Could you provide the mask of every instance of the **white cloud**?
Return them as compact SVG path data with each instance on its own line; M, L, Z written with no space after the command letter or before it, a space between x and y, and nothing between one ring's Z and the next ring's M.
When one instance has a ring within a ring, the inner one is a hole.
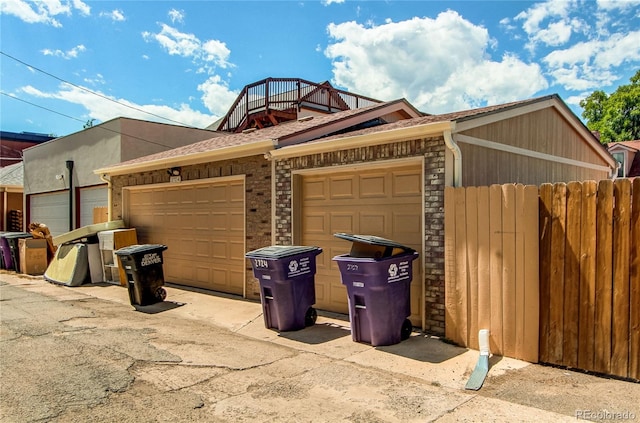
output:
M148 42L155 40L170 54L192 59L194 63L199 64L209 73L213 73L215 67L225 68L234 66L228 60L230 52L225 43L217 40L208 40L204 42L193 34L182 32L175 28L165 24L161 24L161 31L158 33L152 33L147 31L142 33L143 39Z
M324 6L328 6L334 3L336 4L340 4L345 2L345 0L322 0L321 2Z
M208 126L216 120L216 116L207 115L192 109L188 104L181 104L175 107L171 107L163 105L139 105L124 99L118 99L99 92L107 98L100 97L74 86L63 84L56 92L45 92L30 86L21 87L20 91L35 97L61 100L84 107L88 112L87 116L102 122L119 117L127 117L145 120L176 124L178 122L189 126L201 128ZM161 116L168 119L162 119L156 116ZM154 114L144 113L144 111Z
M405 21L369 27L352 22L328 25L329 36L335 41L325 49L325 55L333 61L334 82L338 85L359 93L383 100L390 100L404 97L421 110L432 113L438 113L526 98L547 87L539 66L525 63L513 55L507 55L500 61L492 61L489 57L488 50L495 42L484 27L472 24L453 11L442 12L435 19L415 18Z
M569 41L572 33L583 29L583 21L570 17L570 11L574 9L577 5L576 0L562 1L548 0L541 3L537 3L515 16L514 20L523 22L522 27L529 38L529 42L526 47L531 51L534 51L537 45L541 43L546 46L559 46Z
M228 89L228 85L223 82L220 76L216 75L209 78L203 83L198 86L199 91L203 92L202 99L204 104L214 115L219 116L225 115L239 94Z
M66 52L58 49L54 50L48 49L43 49L42 52L45 56L50 56L61 57L68 60L68 59L77 58L80 53L86 51L86 47L83 45L79 45L67 51Z
M621 10L630 9L639 5L640 5L640 0L597 0L598 8L605 10L614 10L619 9Z
M89 16L90 14L90 6L89 6L80 0L73 0L73 5L75 9L79 10L81 14L85 16Z
M114 21L115 22L121 22L126 20L126 18L122 10L116 9L112 10L114 11L108 12L101 12L100 15L101 17L105 17Z
M40 0L36 1L16 0L2 0L0 3L0 14L5 14L12 15L27 23L41 23L50 25L56 27L62 27L61 22L56 17L60 15L71 16L73 9L79 10L80 14L86 16L90 15L90 7L80 0L73 0L72 4L69 0L62 1L58 0Z
M615 34L604 40L594 40L578 43L566 49L553 51L543 58L543 62L549 67L549 72L557 83L570 90L587 90L611 85L620 78L615 73L615 68L623 64L640 60L640 31L636 31L625 34Z
M168 13L170 19L172 23L178 22L183 24L184 20L185 14L183 10L171 9Z

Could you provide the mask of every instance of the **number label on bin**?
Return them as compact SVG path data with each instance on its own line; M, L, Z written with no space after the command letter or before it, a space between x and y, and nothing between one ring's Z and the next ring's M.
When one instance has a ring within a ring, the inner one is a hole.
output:
M269 267L268 262L267 260L263 259L253 259L254 263L254 267L259 268L267 268Z
M358 266L357 264L347 263L347 271L358 271Z
M411 277L410 272L410 261L403 261L399 263L391 263L388 270L388 283L398 282L406 280Z

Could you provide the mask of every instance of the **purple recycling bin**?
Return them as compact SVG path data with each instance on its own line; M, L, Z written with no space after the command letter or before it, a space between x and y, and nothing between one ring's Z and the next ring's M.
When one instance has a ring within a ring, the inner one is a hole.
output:
M13 271L20 272L20 266L19 243L19 239L26 238L30 238L34 237L30 233L24 232L5 232L0 237L0 247L2 251L4 268Z
M340 255L333 258L337 263L341 273L342 284L347 288L352 337L355 342L367 343L373 346L383 346L396 344L409 337L413 328L408 318L411 314L410 301L410 286L412 279L412 263L418 257L418 253L405 247L405 252L393 256L376 258L368 257L355 257L348 254ZM375 242L388 241L375 236ZM358 236L358 242L362 242L362 236ZM349 239L340 234L340 238Z
M251 261L255 277L259 280L265 327L282 331L293 331L302 329L315 323L317 316L316 310L312 307L315 303L315 286L316 258L323 250L318 247L296 246L270 246L246 253L246 257Z

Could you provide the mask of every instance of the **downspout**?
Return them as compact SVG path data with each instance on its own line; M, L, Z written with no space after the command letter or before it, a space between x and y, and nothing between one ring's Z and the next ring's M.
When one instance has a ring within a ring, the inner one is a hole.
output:
M112 199L112 189L111 180L107 178L107 174L100 174L100 178L103 182L107 183L107 192L108 198L107 205L108 221L112 221L112 213L111 209Z
M456 142L454 141L450 130L445 130L443 133L446 146L452 151L454 158L454 165L453 186L457 187L461 186L462 174L461 162L462 158L460 149Z
M75 229L73 219L73 197L74 199L73 190L73 176L74 160L66 160L66 166L68 170L69 174L69 231L73 231Z

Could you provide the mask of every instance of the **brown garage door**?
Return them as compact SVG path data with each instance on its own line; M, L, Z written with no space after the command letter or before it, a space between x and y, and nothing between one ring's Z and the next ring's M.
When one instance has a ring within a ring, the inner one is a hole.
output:
M415 261L411 293L412 323L419 326L421 322L422 270L420 264L422 257L422 172L419 163L390 168L326 173L314 175L304 175L300 177L300 197L302 205L300 221L301 244L323 247L323 253L317 257L316 290L316 308L348 314L347 289L341 284L340 273L333 257L340 254L348 253L352 243L334 237L333 233L342 232L380 236L396 241L413 248L421 254L419 259Z
M184 285L243 295L244 284L244 181L240 179L211 182L187 183L147 187L133 187L125 189L124 217L130 227L136 228L139 243L166 244L168 248L163 255L165 280Z

